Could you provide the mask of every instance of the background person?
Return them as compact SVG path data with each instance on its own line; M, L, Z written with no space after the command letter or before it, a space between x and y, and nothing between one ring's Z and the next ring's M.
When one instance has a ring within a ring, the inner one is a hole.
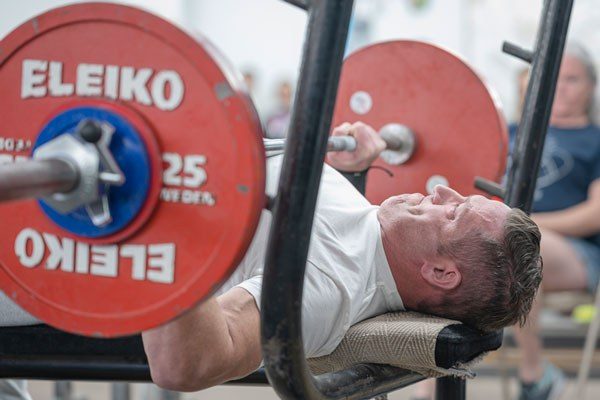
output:
M271 139L284 138L286 137L290 122L293 93L291 82L287 81L281 81L277 86L275 94L276 102L275 109L267 119L266 126L266 136Z
M544 267L543 291L586 290L592 292L596 289L600 274L600 129L592 123L590 118L597 77L593 62L588 53L580 45L568 44L566 49L558 79L553 107L535 192L532 218L540 227L542 234L541 249ZM529 317L529 323L523 328L516 328L516 336L521 352L519 375L521 382L520 400L539 399L553 399L560 394L564 385L564 376L557 368L543 361L541 341L539 337L539 316L541 304L539 296ZM511 143L515 140L516 126L511 131ZM520 81L520 88L526 86Z

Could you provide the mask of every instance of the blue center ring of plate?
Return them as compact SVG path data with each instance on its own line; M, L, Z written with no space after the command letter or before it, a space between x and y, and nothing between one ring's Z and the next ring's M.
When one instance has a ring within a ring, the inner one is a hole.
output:
M39 204L44 212L51 220L62 228L78 236L89 238L104 238L120 231L128 225L138 214L146 201L150 184L150 163L145 144L131 124L117 113L94 107L76 107L68 110L56 116L43 128L34 145L34 150L49 141L65 133L75 135L75 129L82 120L89 119L106 122L115 128L109 148L114 158L125 176L125 183L121 186L109 186L108 191L109 207L112 218L112 222L105 226L99 228L93 224L87 212L83 206L67 214L58 213L43 200L39 200Z

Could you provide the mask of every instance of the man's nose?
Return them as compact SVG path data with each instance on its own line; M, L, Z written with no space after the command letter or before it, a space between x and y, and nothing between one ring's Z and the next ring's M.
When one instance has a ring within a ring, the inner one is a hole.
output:
M452 201L464 201L464 197L454 190L446 186L438 185L434 188L434 192L436 192L441 202L444 203Z

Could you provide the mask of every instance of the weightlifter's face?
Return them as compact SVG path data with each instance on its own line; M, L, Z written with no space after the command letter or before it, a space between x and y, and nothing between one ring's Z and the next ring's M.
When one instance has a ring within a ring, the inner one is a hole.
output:
M429 197L421 194L405 194L392 197L383 202L379 210L379 218L385 230L386 225L391 232L385 232L402 241L403 248L409 247L411 252L418 256L437 255L440 245L463 237L474 230L485 232L498 239L502 237L504 224L509 212L510 208L498 201L493 201L478 195L466 197L451 189L443 186L437 186Z

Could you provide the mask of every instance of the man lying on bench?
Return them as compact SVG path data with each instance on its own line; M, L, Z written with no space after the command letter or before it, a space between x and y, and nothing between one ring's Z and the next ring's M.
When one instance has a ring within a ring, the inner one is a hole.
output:
M375 315L391 311L408 309L458 320L485 331L496 330L525 319L541 279L541 264L539 254L540 233L535 224L521 211L481 196L464 197L449 188L437 186L432 195L406 194L392 197L379 206L371 205L340 173L326 165L323 171L312 231L305 276L302 315L304 347L307 357L317 357L331 353L341 341L350 326ZM234 274L215 295L176 320L142 335L153 379L160 386L177 391L194 391L247 375L261 365L260 326L259 310L263 269L271 217L270 212L264 211L252 244L244 259ZM328 164L342 171L361 171L367 168L386 146L371 127L358 123L343 125L334 130L333 135L353 135L359 144L356 152L328 153ZM282 157L278 156L267 160L267 193L272 196L276 193Z
M351 325L376 315L397 310L412 310L458 320L484 331L492 331L525 319L541 279L539 248L540 233L535 224L522 212L481 196L464 197L449 188L437 186L431 195L407 194L392 197L379 206L372 206L340 173L326 165L322 175L307 261L302 309L304 346L307 357L317 357L332 353ZM153 380L160 386L177 391L195 391L249 374L261 365L259 308L264 260L271 219L270 211L264 211L252 244L237 270L215 295L170 323L142 334ZM350 153L329 153L327 163L341 171L365 171L386 145L371 127L358 123L342 125L334 130L333 135L353 135L357 141L357 150ZM277 155L267 160L267 193L273 197L276 193L282 157Z

